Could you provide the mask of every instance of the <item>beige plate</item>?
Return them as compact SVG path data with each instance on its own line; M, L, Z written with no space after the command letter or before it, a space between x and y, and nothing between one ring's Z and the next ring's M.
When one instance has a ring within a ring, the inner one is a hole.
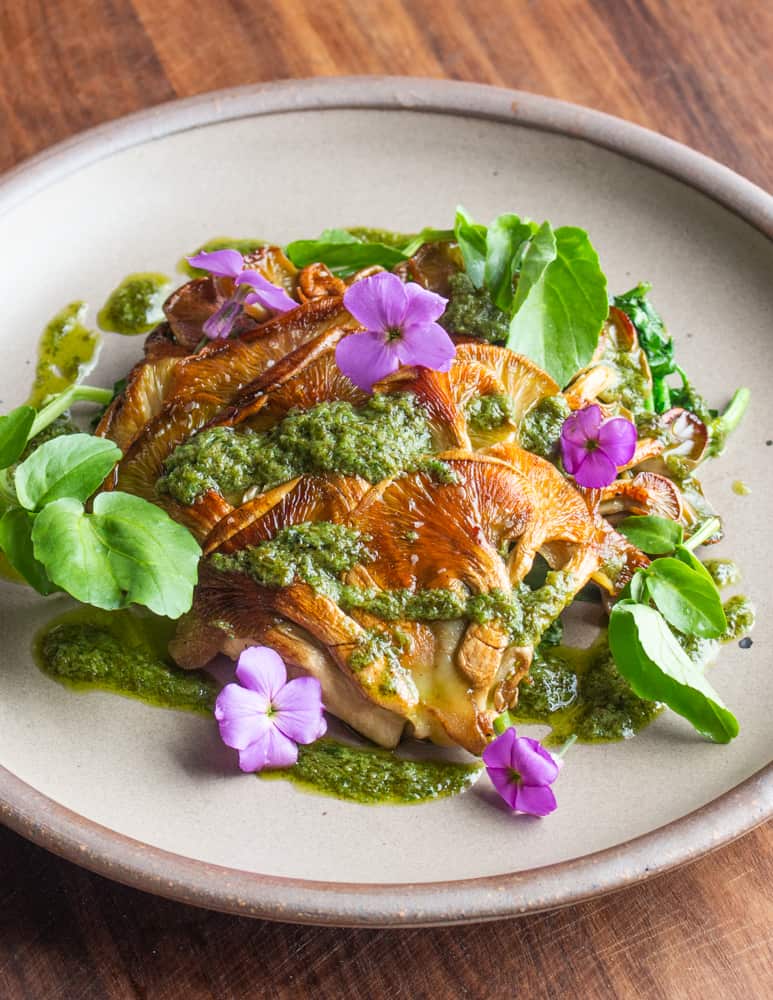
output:
M4 410L24 398L40 329L62 304L81 297L95 308L128 270L171 270L179 256L213 234L267 236L282 242L340 224L365 224L402 230L448 225L458 202L483 221L507 210L589 229L614 291L648 278L678 340L680 359L712 401L724 404L738 383L751 386L755 402L724 459L705 470L708 492L727 519L723 552L738 559L762 615L750 651L727 646L711 678L741 720L742 736L727 748L708 744L675 716L664 715L639 738L616 745L575 747L556 787L561 808L544 822L511 815L495 806L485 781L462 797L416 807L365 807L301 793L285 782L264 782L239 774L210 722L104 694L73 695L38 673L29 655L33 631L63 607L63 599L44 601L13 585L3 585L0 733L0 816L23 835L70 859L137 887L201 905L284 920L345 924L419 924L489 919L553 906L617 888L686 861L748 830L771 813L771 630L769 498L773 479L770 342L773 208L769 196L716 163L652 133L609 117L528 94L446 82L375 78L285 83L224 92L164 106L87 133L23 165L0 184L0 242L3 247L0 396ZM94 382L107 385L139 354L141 341L108 336ZM738 497L730 487L739 478L751 485L751 496Z

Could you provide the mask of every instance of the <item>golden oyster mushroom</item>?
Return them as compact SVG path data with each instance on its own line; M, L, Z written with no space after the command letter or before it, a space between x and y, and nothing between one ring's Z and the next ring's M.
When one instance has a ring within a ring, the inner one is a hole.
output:
M536 522L565 524L547 509L563 495L557 488L550 496L530 482L528 457L522 457L522 468L494 457L457 452L445 458L454 482L438 482L424 472L404 474L370 487L360 479L305 476L264 494L226 515L205 540L206 553L239 553L277 537L284 527L321 522L339 524L366 541L368 555L340 578L341 594L323 592L298 577L286 586L267 586L243 573L204 563L193 612L182 625L171 652L182 666L199 666L219 650L232 655L253 642L276 643L296 671L310 671L320 678L329 710L384 745L395 745L406 721L418 737L480 751L492 731L493 718L517 697L517 685L531 664L532 642L516 639L496 609L510 600L518 607L512 586L532 564L507 557L511 545L516 553L522 538L566 543L572 552L552 553L555 565L569 566L544 618L551 621L586 581L598 561L593 521L581 498L577 497L576 529L535 529ZM398 602L410 597L431 603L418 611ZM470 620L467 603L479 595L478 620ZM546 462L543 477L563 477ZM387 610L391 598L397 598L396 610Z
M165 461L174 448L224 412L232 412L233 402L246 387L257 396L271 387L286 381L327 350L347 331L337 323L348 317L337 300L322 299L310 302L265 324L256 338L221 342L205 347L202 353L183 358L172 372L164 403L158 415L149 420L119 463L107 488L118 488L144 497L165 506L165 498L157 496L155 487ZM116 426L107 423L96 432L108 437L116 433Z

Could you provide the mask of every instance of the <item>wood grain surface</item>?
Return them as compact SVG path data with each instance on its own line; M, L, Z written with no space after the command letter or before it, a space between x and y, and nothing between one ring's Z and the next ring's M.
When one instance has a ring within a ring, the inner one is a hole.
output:
M86 127L156 103L220 87L279 78L364 73L440 76L504 85L552 95L625 117L687 143L770 189L773 178L773 4L764 0L481 0L467 3L432 0L66 0L0 0L0 170ZM769 825L687 868L606 898L543 915L475 927L402 931L352 931L275 925L195 910L116 885L50 855L0 829L0 998L101 998L296 997L433 998L545 997L761 998L773 995L773 830Z

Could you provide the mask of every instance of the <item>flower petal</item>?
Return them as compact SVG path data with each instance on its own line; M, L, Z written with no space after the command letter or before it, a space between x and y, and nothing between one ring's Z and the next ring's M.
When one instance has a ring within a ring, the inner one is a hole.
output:
M586 447L566 440L562 437L560 441L560 448L562 460L566 470L570 475L574 475L577 471L585 458L589 453Z
M561 439L579 446L584 446L588 441L597 439L602 419L601 409L598 405L592 404L574 412L564 421L561 433Z
M292 299L284 289L268 281L264 276L253 270L244 270L235 279L237 285L250 285L255 291L256 300L262 305L274 312L281 313L287 312L298 307L299 303ZM251 294L248 298L255 302Z
M557 762L549 751L545 749L539 741L528 737L519 737L516 741L512 753L513 767L521 775L524 785L534 786L539 785L549 785L555 780L559 772L559 767Z
M225 301L204 323L202 329L205 335L212 340L228 338L235 322L242 312L244 302L243 297L237 293Z
M403 326L418 325L423 325L434 323L444 312L448 303L447 299L440 295L424 288L416 282L408 282L404 287L407 300L407 306L403 321Z
M306 676L290 680L277 694L271 703L276 713L272 720L284 735L296 742L306 744L314 742L319 737L323 710L321 685L317 678Z
M239 657L236 670L236 675L243 687L262 693L269 702L273 702L287 681L287 675L285 665L281 657L274 649L264 646L251 646L242 651Z
M515 779L510 769L498 768L489 768L487 771L489 777L496 790L500 796L510 808L514 810L518 808L517 803L519 788L519 784Z
M221 738L226 745L238 749L242 749L259 737L269 723L266 715L269 705L268 699L262 693L244 688L236 684L228 684L219 692L215 705L214 714L219 726Z
M188 263L194 267L205 270L212 274L220 276L235 278L241 273L244 267L243 256L235 249L223 249L212 252L203 251L196 255L187 258Z
M405 285L397 276L388 272L381 272L356 282L348 288L344 295L344 305L351 315L368 330L384 332L401 327L408 304Z
M487 745L482 754L482 760L487 768L513 768L513 749L517 736L515 728L511 726Z
M631 460L635 452L637 440L637 433L635 425L623 417L617 417L606 421L601 427L598 434L599 447L616 466L622 466Z
M371 392L374 383L396 370L399 366L399 359L394 346L396 342L386 343L382 335L378 333L365 332L350 334L339 341L336 347L335 359L339 369L359 388L366 392Z
M253 742L239 752L239 762L241 770L247 772L261 771L265 768L275 768L292 767L298 760L298 748L296 744L277 729L274 725L269 723L267 729Z
M518 811L536 816L545 816L554 811L557 807L555 795L550 787L542 786L520 785L517 790L515 807Z
M608 485L617 478L617 467L606 455L601 449L587 452L573 474L578 484L585 487L598 489Z
M449 371L456 352L456 347L447 332L439 324L431 323L427 325L410 324L403 327L403 336L395 342L398 357L404 365L419 365L437 371Z

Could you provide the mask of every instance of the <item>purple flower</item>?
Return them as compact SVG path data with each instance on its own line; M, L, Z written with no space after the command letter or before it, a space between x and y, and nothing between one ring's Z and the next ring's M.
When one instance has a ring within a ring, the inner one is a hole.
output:
M285 665L278 653L269 647L253 646L244 650L238 660L236 674L239 684L227 684L217 697L214 711L223 743L239 751L239 764L242 771L253 772L268 768L290 767L296 763L298 756L298 744L310 744L323 735L326 730L319 680L305 676L288 681Z
M518 812L544 817L558 808L551 786L559 773L559 762L539 742L531 738L517 736L515 728L511 726L489 744L481 755L488 774L498 793L510 808Z
M225 249L212 252L203 251L186 259L192 266L205 270L214 275L234 279L235 291L203 325L203 331L209 339L224 339L228 337L236 320L246 305L259 304L276 313L286 312L297 307L298 303L289 296L284 289L270 282L255 270L246 269L242 255L234 249Z
M575 478L579 485L590 488L601 488L613 482L617 476L618 467L623 466L633 458L637 441L636 427L630 421L618 417L603 421L600 406L593 404L573 413L564 421L560 438L561 455L566 471Z
M438 371L448 371L455 354L455 346L446 331L435 322L445 310L448 300L413 283L404 283L394 274L382 272L355 282L344 294L344 305L351 315L366 328L364 332L351 334L340 341L335 349L338 368L366 393L372 391L373 384L396 370L401 365L418 365Z

